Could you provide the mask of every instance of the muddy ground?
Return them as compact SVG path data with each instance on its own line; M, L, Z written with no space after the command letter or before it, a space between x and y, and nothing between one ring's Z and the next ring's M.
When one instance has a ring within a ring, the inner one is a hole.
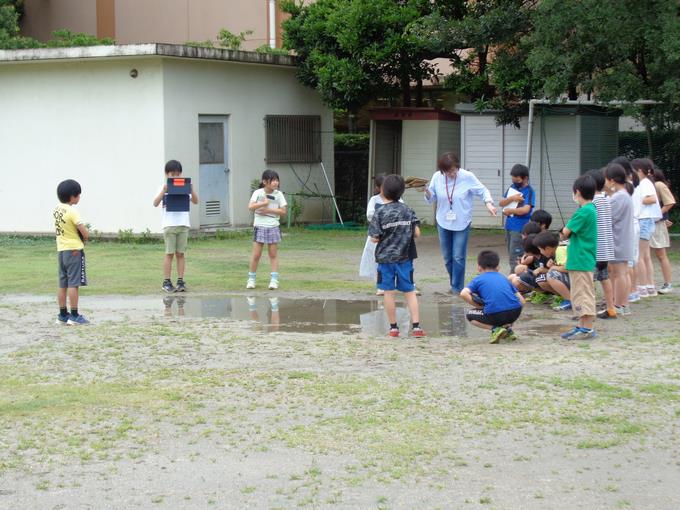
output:
M635 303L631 317L597 323L599 338L589 342L563 342L557 334L573 325L569 315L552 312L548 307L529 305L517 327L519 342L489 346L487 334L466 325L460 300L448 295L435 239L419 244L418 277L428 339L386 339L380 305L367 284L367 293L300 293L290 290L222 295L189 293L182 303L162 296L88 297L80 306L94 322L87 328L60 328L53 325L54 307L51 296L2 296L0 322L0 508L92 509L107 508L318 508L680 509L680 334L677 315L680 293ZM498 237L474 237L469 253L497 245Z

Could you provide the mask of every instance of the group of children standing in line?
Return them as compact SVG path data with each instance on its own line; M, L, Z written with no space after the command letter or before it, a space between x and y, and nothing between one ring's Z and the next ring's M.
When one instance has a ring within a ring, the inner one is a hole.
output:
M592 170L576 179L573 186L573 198L580 206L559 234L548 231L553 218L546 211L534 210L533 191L528 182L528 168L516 164L510 172L514 183L500 203L506 216L506 238L511 271L509 278L514 288L538 305L550 301L556 311L574 311L578 319L577 326L560 336L566 339L588 339L597 336L593 327L594 318L610 319L631 314L629 303L648 297L671 292L671 267L665 250L670 247L668 211L676 204L663 173L648 159L629 160L619 157L602 169ZM654 282L650 247L654 249L660 262L664 281L658 290ZM601 282L604 299L603 307L597 311L593 281ZM513 335L499 324L493 333L494 338ZM514 201L519 206L508 208Z

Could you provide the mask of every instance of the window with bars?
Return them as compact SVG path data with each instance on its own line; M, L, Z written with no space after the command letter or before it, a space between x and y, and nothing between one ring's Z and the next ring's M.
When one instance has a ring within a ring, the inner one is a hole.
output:
M317 163L321 161L321 116L303 115L267 115L265 119L266 143L266 162L271 163Z

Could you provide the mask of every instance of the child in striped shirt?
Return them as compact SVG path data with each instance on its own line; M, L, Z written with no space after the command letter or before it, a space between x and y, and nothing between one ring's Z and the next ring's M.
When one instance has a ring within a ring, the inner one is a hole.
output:
M605 308L597 312L597 317L603 319L616 318L617 314L614 301L613 287L608 275L608 264L615 260L612 226L612 211L610 199L604 192L605 181L604 174L601 168L587 172L596 183L596 192L592 202L596 206L597 216L597 239L596 266L593 280L601 282L605 303Z

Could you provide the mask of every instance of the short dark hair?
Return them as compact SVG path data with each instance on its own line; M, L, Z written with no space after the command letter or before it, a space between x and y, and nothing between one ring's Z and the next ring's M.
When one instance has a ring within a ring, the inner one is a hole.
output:
M373 179L374 187L379 188L381 187L386 175L385 173L380 173L375 175Z
M405 188L405 184L404 180L400 175L394 174L386 175L382 185L382 192L385 197L386 198L393 201L398 201L402 196L404 192Z
M546 231L536 235L533 239L533 243L536 247L541 248L552 247L556 248L559 244L559 236L557 233Z
M81 188L80 184L76 181L71 179L67 179L59 183L57 187L57 194L58 198L61 203L69 203L72 197L78 197L81 193Z
M626 186L628 193L632 195L635 187L639 186L639 178L637 174L633 169L628 159L622 156L619 156L610 162L610 164L619 164L624 170L626 177L630 177L632 183L627 183Z
M594 196L596 187L596 183L592 176L588 175L582 175L574 181L572 189L574 193L578 191L584 200L592 200Z
M263 188L265 186L265 182L269 182L273 180L278 180L280 181L279 175L276 171L269 169L267 169L263 171L259 185L259 188Z
M622 185L626 184L626 174L625 170L623 166L617 163L609 163L605 169L605 174L606 178L614 182Z
M532 213L531 217L531 221L543 226L544 225L546 230L549 229L552 222L552 215L545 210L541 209L537 209Z
M534 244L535 237L539 234L529 234L524 241L523 245L523 249L525 253L530 253L535 255L539 255L540 251L538 247Z
M593 179L595 181L596 189L599 192L603 190L605 184L605 180L604 175L602 169L592 169L585 174L590 175Z
M653 182L654 172L654 164L650 159L646 158L639 158L631 161L630 163L635 171L641 171L649 178L650 176Z
M512 168L510 172L510 175L515 177L528 178L529 176L529 169L527 166L520 164L515 164Z
M438 159L437 164L437 168L440 172L444 173L449 171L453 168L460 168L460 162L459 158L454 152L448 152L441 155Z
M537 234L541 232L542 231L541 226L538 222L532 220L525 224L522 229L521 233L525 235Z
M500 259L499 255L495 252L490 250L484 250L478 254L477 262L479 266L483 269L497 269L500 263Z
M169 160L165 165L165 174L169 174L171 172L177 172L182 173L182 166L180 162L176 160Z

